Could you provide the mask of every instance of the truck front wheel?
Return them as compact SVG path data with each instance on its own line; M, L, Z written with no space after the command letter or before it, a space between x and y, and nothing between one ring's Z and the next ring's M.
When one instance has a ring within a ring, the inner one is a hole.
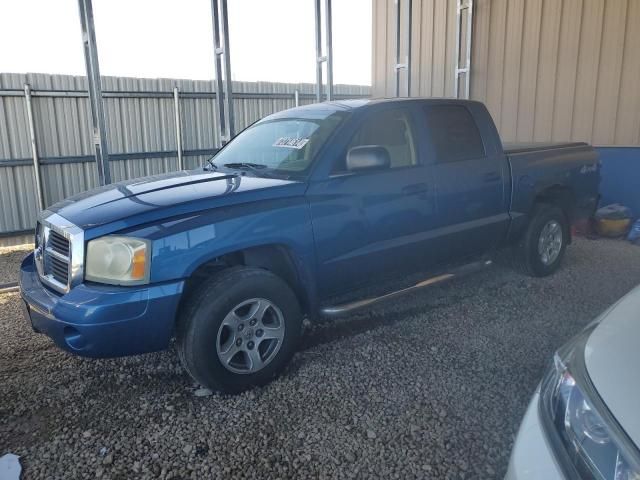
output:
M522 270L529 275L540 277L550 275L558 269L562 261L570 236L569 225L565 213L558 207L546 204L538 204L534 209L532 219L516 251L516 260Z
M289 286L281 279L269 271L255 268L235 267L222 271L201 285L189 295L182 308L178 319L177 338L178 351L183 365L196 382L208 388L222 393L235 393L269 382L282 370L294 352L301 333L302 315L298 300Z

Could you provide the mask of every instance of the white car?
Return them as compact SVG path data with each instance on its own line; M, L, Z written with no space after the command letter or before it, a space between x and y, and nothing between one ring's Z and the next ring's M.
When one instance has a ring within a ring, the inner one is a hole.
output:
M546 480L563 479L640 480L640 288L638 286L606 311L580 334L556 352L552 364L531 401L520 428L512 454L506 480L542 479Z

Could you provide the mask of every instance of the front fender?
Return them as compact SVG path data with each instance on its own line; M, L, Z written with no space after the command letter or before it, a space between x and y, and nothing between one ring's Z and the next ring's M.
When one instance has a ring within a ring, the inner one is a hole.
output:
M313 283L315 266L313 245L314 245L310 214L306 199L301 196L267 201L260 203L256 202L202 212L178 219L174 218L152 226L147 226L128 233L152 240L151 282L154 283L187 278L201 265L223 255L252 247L267 245L280 245L285 247L291 255L305 289L314 288ZM314 297L314 292L309 292L310 297Z

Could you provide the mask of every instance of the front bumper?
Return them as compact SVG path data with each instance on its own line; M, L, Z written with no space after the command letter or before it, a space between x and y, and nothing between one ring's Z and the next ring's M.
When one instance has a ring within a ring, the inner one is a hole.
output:
M520 427L511 456L508 471L504 480L565 480L544 433L543 426L539 416L539 395L537 391L531 401Z
M161 350L167 347L174 331L175 317L184 285L182 280L174 282L136 287L122 287L92 284L80 284L64 295L57 294L45 287L40 280L31 254L22 261L20 276L20 291L33 329L48 336L61 348L75 354L90 357L117 357Z

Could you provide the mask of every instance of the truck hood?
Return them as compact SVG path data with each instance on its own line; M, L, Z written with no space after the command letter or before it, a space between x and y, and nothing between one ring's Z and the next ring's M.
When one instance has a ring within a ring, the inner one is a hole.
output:
M251 202L277 197L293 195L304 191L304 184L296 181L200 170L176 172L111 184L73 196L48 208L49 211L57 213L81 228L87 229L139 216L144 217L144 221L151 221L155 217L160 218L214 208L239 202ZM129 227L141 222L128 222L119 228Z
M592 382L602 399L618 422L636 445L640 446L640 379L638 368L640 358L640 287L637 287L624 297L605 314L601 322L591 334L585 348L585 359L587 370Z

